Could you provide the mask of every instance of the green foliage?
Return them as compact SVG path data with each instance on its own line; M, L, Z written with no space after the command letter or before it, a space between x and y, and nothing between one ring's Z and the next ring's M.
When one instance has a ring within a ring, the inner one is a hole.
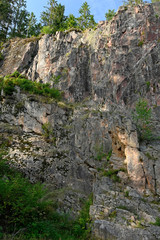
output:
M120 179L117 175L120 170L115 169L117 170L114 169L110 169L107 171L103 171L103 176L109 177L115 182L120 182Z
M49 26L45 26L41 29L41 33L44 34L52 34L53 33L53 29Z
M128 5L132 6L144 3L144 1L142 0L125 0L123 1L124 5Z
M2 53L1 52L0 50L0 60L4 60L2 59L4 58Z
M12 11L11 2L8 0L0 0L0 41L5 41L5 39L6 39L9 28L10 24L11 26L12 20Z
M26 0L20 0L22 1L16 0L12 1L11 2L12 15L11 17L12 19L9 31L8 32L8 33L11 38L16 37L25 37L27 33L28 15L28 13L26 9Z
M149 140L150 139L152 135L151 130L151 114L152 116L151 108L149 108L147 101L143 99L141 99L136 103L136 107L134 115L133 113L133 118L137 127L140 137L140 139L145 139Z
M85 202L83 207L82 210L81 210L78 218L75 222L74 227L74 233L76 237L80 236L82 237L78 239L86 239L88 236L90 232L90 228L87 226L90 222L91 224L91 219L89 213L90 207L93 203L93 195L91 194L88 200Z
M29 226L30 222L38 221L41 216L45 217L48 213L48 207L50 203L46 201L41 201L41 198L45 195L45 191L40 184L31 185L27 179L23 178L21 174L9 168L5 161L1 156L0 161L0 226L2 226L4 231L9 233L17 230L21 228Z
M123 205L121 205L116 208L121 209L129 211L129 208Z
M147 89L148 92L150 88L150 82L148 80L146 83Z
M106 12L105 17L107 21L111 21L113 17L114 17L116 13L114 9L112 10L109 9L107 13Z
M60 80L61 76L62 75L55 76L57 75L52 75L52 78L51 76L50 81L54 82L52 83L54 84L58 84Z
M18 37L29 37L33 35L36 36L38 35L40 31L41 25L36 23L36 19L34 14L32 12L30 15L26 9L26 0L0 0L0 39L1 41L5 41L9 36L9 38Z
M96 153L95 160L101 161L102 159L107 157L107 154L104 152L103 145L99 145L101 146L98 145L94 147L96 148L95 149Z
M28 13L28 22L26 32L27 30L27 37L36 36L38 36L40 33L41 28L41 24L39 22L37 25L37 20L33 12L32 11L29 15Z
M86 225L90 223L89 210L90 206L92 203L92 196L90 196L89 200L85 202L83 207L79 214L79 217L75 220L71 220L66 215L57 213L53 207L52 203L45 198L47 190L39 183L35 184L31 184L23 175L15 170L10 168L6 160L2 159L2 154L0 157L0 238L5 237L5 239L26 240L34 239L34 240L38 239L69 240L75 240L79 239L84 240L88 237L90 230Z
M151 2L153 3L158 2L160 2L160 0L152 0Z
M50 5L46 7L45 6L46 10L42 12L41 16L41 20L42 26L49 26L50 31L51 31L50 33L54 34L57 32L55 31L63 30L64 26L64 25L66 18L64 15L65 7L64 5L58 4L56 0L49 0L48 5ZM46 33L49 34L49 32ZM43 32L44 34L44 29ZM46 28L45 30L47 30Z
M160 226L160 217L158 217L157 216L156 221L155 223L151 223L156 226Z
M68 29L77 28L77 20L73 14L70 14L66 20L65 23L65 29Z
M4 93L7 95L12 95L15 90L15 86L19 86L21 90L31 93L44 96L51 98L56 98L54 99L60 100L61 98L61 93L56 89L52 87L51 89L50 84L45 84L34 82L30 80L27 79L16 71L16 72L3 78L0 78L0 90L3 89Z
M129 197L129 191L125 191L125 197Z
M45 137L46 141L50 142L55 143L56 138L55 137L53 130L53 129L50 123L46 123L42 125L43 135Z
M111 157L112 153L112 151L111 149L108 153L107 157L107 161L109 161Z
M142 40L138 42L138 46L141 47L143 46L144 42L144 40Z
M117 214L117 211L115 210L113 211L109 214L110 219L111 218L116 218Z
M94 16L90 14L90 8L87 2L84 2L81 7L79 11L80 15L79 19L78 17L77 19L79 28L83 30L89 28L94 28L96 24L95 19L94 21Z

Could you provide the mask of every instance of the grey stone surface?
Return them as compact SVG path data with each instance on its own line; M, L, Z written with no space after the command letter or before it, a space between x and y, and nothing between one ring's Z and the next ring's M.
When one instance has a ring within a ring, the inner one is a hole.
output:
M0 63L0 75L6 75L17 70L24 74L33 81L48 82L65 93L62 102L50 101L42 97L22 93L18 87L12 96L5 96L2 89L0 99L0 144L7 141L8 158L11 165L21 170L32 182L41 181L49 187L50 193L48 197L57 203L57 208L74 215L79 211L82 199L86 199L93 192L93 203L89 210L93 223L92 234L98 239L112 239L123 240L127 239L142 240L153 240L160 239L160 227L153 225L160 216L159 206L160 200L160 142L159 138L160 126L160 70L159 66L160 62L160 23L158 15L160 11L160 3L131 7L121 7L116 14L111 22L100 22L95 30L88 29L84 32L76 31L57 32L55 36L45 35L40 38L20 39L10 40L3 48L4 61ZM145 98L152 110L152 129L153 137L152 141L144 140L139 142L139 134L133 118L133 112L136 101L141 98ZM58 75L60 81L54 81Z

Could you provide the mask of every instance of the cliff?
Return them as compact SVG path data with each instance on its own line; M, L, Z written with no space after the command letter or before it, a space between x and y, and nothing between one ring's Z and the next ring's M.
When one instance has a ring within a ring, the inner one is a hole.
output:
M1 90L0 105L0 121L1 143L8 141L8 157L13 165L20 169L33 182L40 180L50 187L52 197L58 204L58 209L75 214L80 209L81 199L93 192L93 204L90 208L90 215L93 221L92 233L99 239L159 239L160 233L160 227L153 225L160 216L159 207L160 185L160 74L160 3L131 7L121 7L111 22L100 22L96 30L89 29L82 33L76 31L58 32L55 36L45 35L40 38L20 39L13 39L4 45L2 52L4 58L0 63L0 75L4 76L12 73L16 70L33 81L49 83L64 93L62 101L49 100L42 96L38 96L21 91L18 86L15 91L10 97ZM151 121L152 139L146 138L140 139L138 129L133 117L136 103L140 98L148 102L148 106L152 110Z

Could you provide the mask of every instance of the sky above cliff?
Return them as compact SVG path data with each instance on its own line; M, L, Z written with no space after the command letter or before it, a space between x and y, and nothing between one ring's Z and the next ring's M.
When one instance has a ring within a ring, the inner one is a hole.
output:
M97 23L98 21L102 20L105 20L105 14L108 10L109 9L113 9L117 10L119 6L120 6L124 3L123 2L122 0L87 0L88 3L91 9L91 14L93 14ZM82 5L85 1L86 0L62 0L57 2L60 3L63 5L65 5L65 14L68 15L71 13L73 13L77 18L79 15L78 11ZM38 19L39 19L40 15L44 8L43 7L47 5L48 0L27 0L27 8L29 12L34 12L37 18Z

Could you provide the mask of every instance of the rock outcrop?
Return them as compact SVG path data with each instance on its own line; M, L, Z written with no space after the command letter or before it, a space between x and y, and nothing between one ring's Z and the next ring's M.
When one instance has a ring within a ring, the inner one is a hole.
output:
M64 92L63 102L49 101L45 98L21 92L18 86L12 96L6 96L2 90L0 100L0 130L1 134L0 141L8 144L8 158L13 165L20 169L32 181L41 181L48 185L59 209L75 214L80 208L82 199L93 192L93 204L89 210L93 221L92 232L97 239L145 239L149 240L160 239L160 227L152 224L160 218L159 204L160 196L160 117L160 3L141 6L131 7L121 7L111 22L102 22L98 25L96 30L87 30L83 33L74 31L68 32L58 32L55 36L45 35L40 38L22 39L14 39L5 44L2 51L4 58L0 63L0 75L4 76L17 70L33 81L49 83ZM145 98L152 110L152 130L153 136L152 141L147 140L139 141L138 131L132 115L136 102L139 98Z

